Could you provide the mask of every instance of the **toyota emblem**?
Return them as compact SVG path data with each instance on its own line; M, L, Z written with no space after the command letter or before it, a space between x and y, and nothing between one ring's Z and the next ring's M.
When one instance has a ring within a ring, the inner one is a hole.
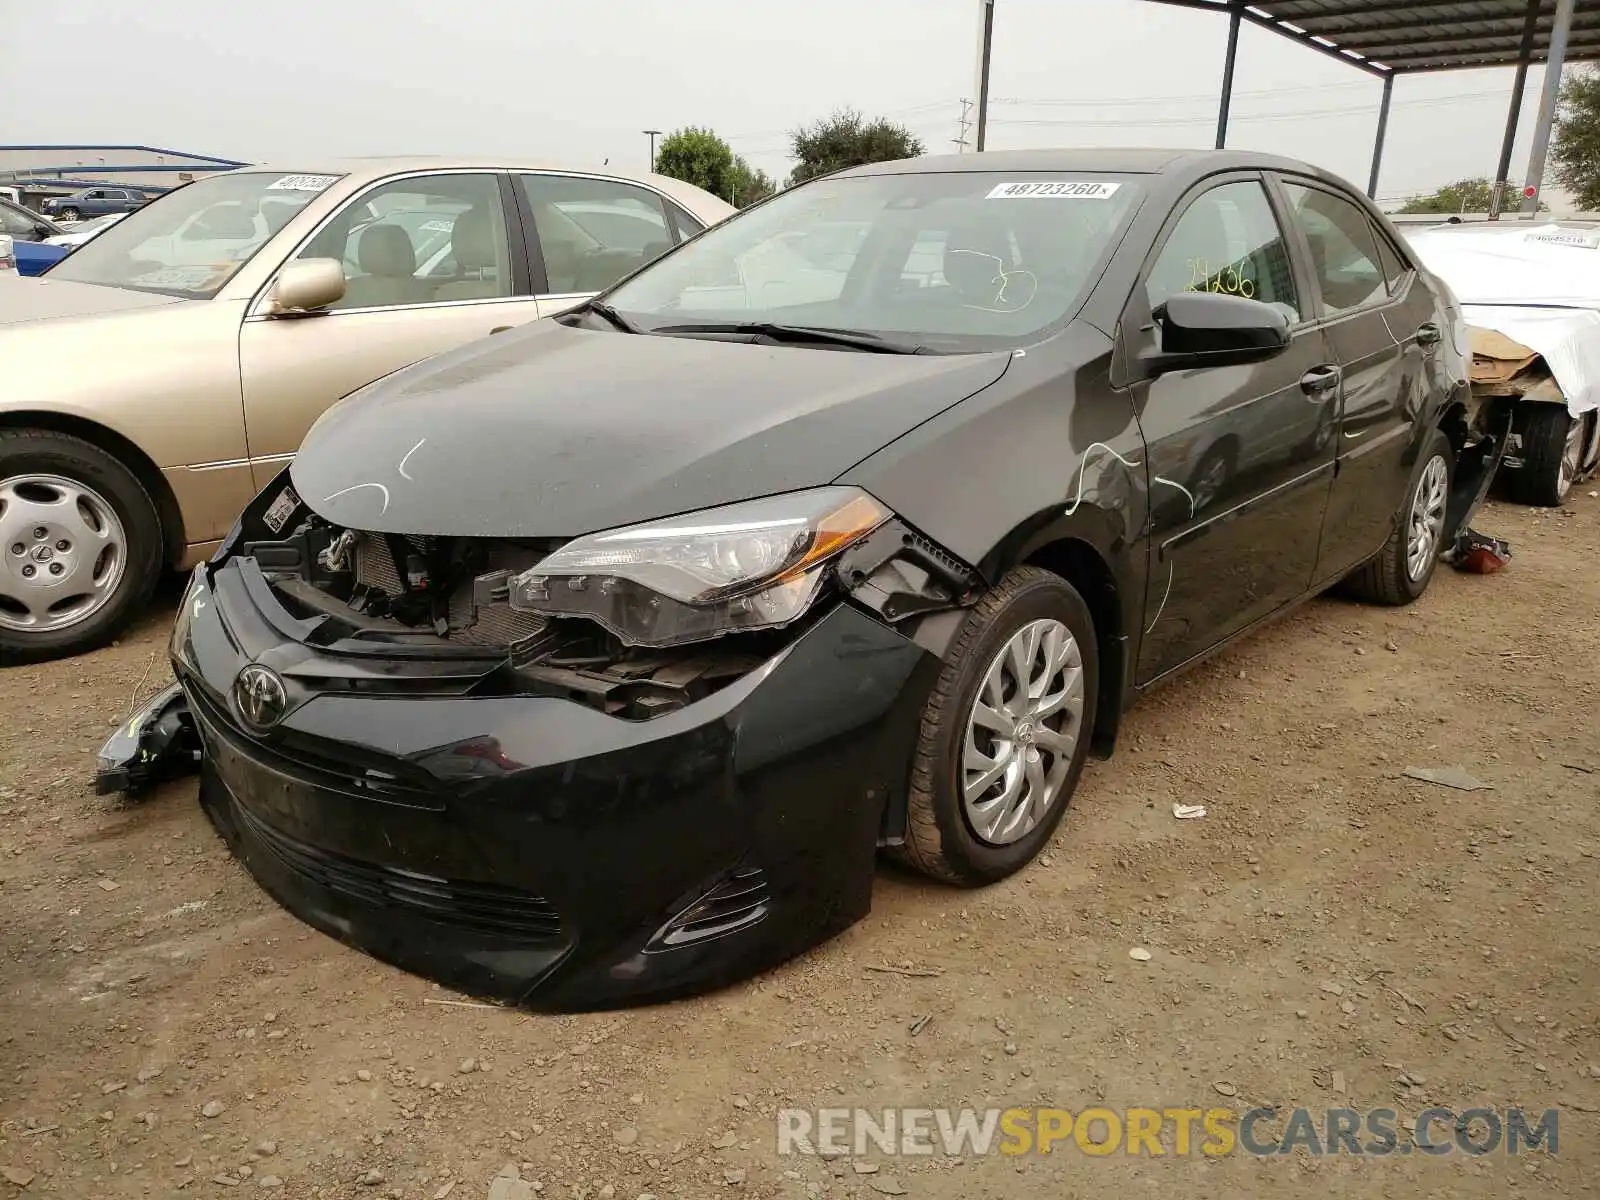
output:
M263 731L277 724L287 709L288 699L286 689L282 679L276 672L259 664L249 664L241 670L234 683L234 698L240 714L245 723L256 730Z

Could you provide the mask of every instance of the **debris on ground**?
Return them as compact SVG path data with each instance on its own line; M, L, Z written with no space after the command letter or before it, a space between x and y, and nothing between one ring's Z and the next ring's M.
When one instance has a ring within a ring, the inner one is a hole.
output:
M1507 565L1512 556L1512 551L1508 542L1467 529L1459 535L1447 559L1456 570L1466 573L1489 574L1499 571Z
M1206 805L1174 803L1172 808L1173 816L1181 820L1204 818L1207 814Z
M1407 766L1402 775L1418 780L1465 791L1492 790L1493 786L1478 779L1459 767L1421 767Z

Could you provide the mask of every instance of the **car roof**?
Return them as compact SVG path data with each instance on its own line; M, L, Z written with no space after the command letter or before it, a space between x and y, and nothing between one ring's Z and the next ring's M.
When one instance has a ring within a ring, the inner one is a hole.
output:
M703 204L709 193L671 177L607 166L515 157L468 157L437 155L412 155L384 157L312 158L247 166L230 173L323 174L345 176L352 183L360 185L398 174L426 171L455 170L474 171L523 170L599 176L640 183L679 198Z
M1170 174L1234 169L1268 169L1296 171L1324 177L1327 173L1304 162L1269 154L1247 151L1168 148L1047 148L936 155L869 164L839 172L844 176L909 173L1049 171L1072 171L1138 174Z

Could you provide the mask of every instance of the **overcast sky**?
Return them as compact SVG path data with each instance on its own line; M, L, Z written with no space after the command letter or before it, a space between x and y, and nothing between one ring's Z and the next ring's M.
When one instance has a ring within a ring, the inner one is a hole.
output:
M977 0L586 0L282 0L241 4L204 0L75 0L29 6L0 45L0 104L7 141L34 143L137 143L253 161L345 154L496 153L641 167L648 161L644 129L709 124L753 163L778 176L788 171L787 131L845 104L906 123L934 151L954 149L963 99L975 92ZM1063 145L1210 146L1226 36L1225 18L1135 0L997 0L988 148ZM1292 154L1366 184L1382 82L1246 24L1241 40L1230 145ZM1494 170L1513 73L1505 69L1398 79L1379 197L1403 195ZM1531 73L1512 178L1522 180L1542 72Z

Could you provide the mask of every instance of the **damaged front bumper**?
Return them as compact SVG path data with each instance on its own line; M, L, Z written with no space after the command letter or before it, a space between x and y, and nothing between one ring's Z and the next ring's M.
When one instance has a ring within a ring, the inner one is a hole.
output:
M170 692L124 735L181 724L201 745L201 803L230 847L267 891L307 923L380 958L473 994L544 1008L579 1008L667 997L742 978L823 941L869 911L876 848L887 803L903 783L936 658L882 621L838 599L769 660L707 696L648 720L619 716L574 697L499 693L479 686L496 668L488 659L438 660L396 649L348 654L288 637L295 624L248 557L198 572L175 630L172 661L185 702ZM240 676L247 666L268 670L283 692L281 717L267 727Z
M126 724L120 726L98 753L94 789L100 795L122 793L134 799L166 781L190 774L200 768L201 748L181 685L173 683L147 702Z

